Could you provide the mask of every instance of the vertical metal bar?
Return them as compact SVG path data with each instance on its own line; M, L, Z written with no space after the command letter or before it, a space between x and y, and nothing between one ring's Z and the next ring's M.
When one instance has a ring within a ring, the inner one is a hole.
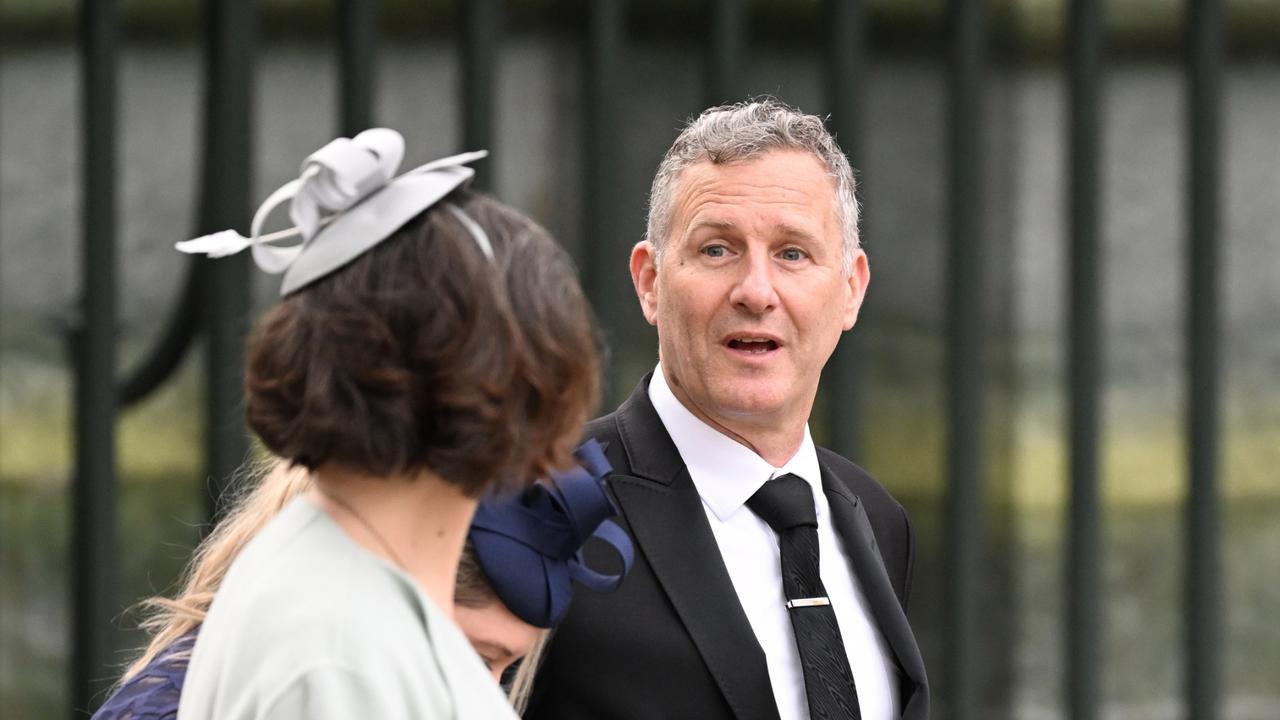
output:
M620 192L620 138L623 128L620 118L620 95L622 84L622 49L624 41L625 0L591 0L587 5L585 52L586 141L585 146L586 196L583 263L584 285L602 326L606 341L611 344L619 338L620 322L624 310L618 290L618 273L626 264L618 264L626 236L618 222L622 203ZM602 395L608 405L614 386L616 363L604 369L604 387Z
M249 209L252 99L252 68L256 26L252 0L206 0L206 75L203 138L203 174L199 230L200 234L233 227L247 232ZM207 261L203 273L203 303L207 336L207 472L210 478L209 517L219 517L219 499L234 474L246 458L248 446L243 417L243 390L244 341L250 310L249 298L248 257L244 255Z
M501 10L497 0L460 0L463 29L459 42L461 57L461 89L463 116L463 150L485 149L495 151L493 129L496 55L501 24ZM481 190L491 190L495 168L493 155L476 165L477 173L472 185Z
M865 3L861 0L826 0L826 19L829 32L826 73L830 127L855 169L865 164L862 148L862 109L865 105L868 54ZM846 457L857 458L860 454L860 424L861 395L860 334L856 329L843 335L826 369L823 387L829 403L827 407L827 444ZM860 175L858 193L865 206L866 188Z
M710 18L710 42L708 46L706 100L707 107L741 100L743 91L741 80L744 51L747 33L747 10L745 0L710 0L709 14Z
M983 537L984 393L983 234L982 230L984 162L982 134L985 44L983 4L980 0L951 0L949 38L949 215L950 219L948 297L948 405L950 489L947 506L949 563L945 657L942 676L949 679L951 718L962 720L981 717L978 705L977 600Z
M150 394L175 373L193 344L201 329L202 318L199 307L202 291L199 279L201 266L197 258L188 258L180 294L155 345L139 364L130 374L118 382L117 399L120 411L126 409Z
M350 137L374 125L374 107L376 96L377 5L376 0L340 0L338 30L340 91L339 96L340 135Z
M1220 511L1217 474L1219 455L1219 344L1220 118L1224 33L1222 3L1212 0L1192 0L1187 23L1190 138L1188 177L1189 237L1187 254L1188 300L1187 304L1189 377L1188 413L1189 487L1187 502L1186 624L1187 658L1185 679L1190 720L1215 720L1219 717L1221 616Z
M1067 703L1073 720L1092 720L1097 716L1101 577L1099 569L1100 549L1098 467L1101 335L1100 328L1101 303L1099 273L1098 221L1099 175L1099 122L1102 28L1099 0L1071 0L1068 13L1070 103L1069 107L1070 211L1068 376L1070 505L1068 575L1067 642Z
M80 4L83 147L83 200L82 293L75 340L75 442L76 464L73 506L73 657L72 661L73 715L80 718L103 700L113 672L111 633L116 601L116 553L115 346L116 115L118 13L114 0L86 0Z

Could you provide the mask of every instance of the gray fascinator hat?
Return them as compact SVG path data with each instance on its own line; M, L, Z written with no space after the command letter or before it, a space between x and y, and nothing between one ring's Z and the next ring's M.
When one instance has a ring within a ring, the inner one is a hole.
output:
M395 130L375 127L350 138L337 138L306 158L299 177L276 189L257 210L247 238L230 229L175 244L180 252L223 258L251 247L254 261L264 272L283 275L281 296L290 294L340 268L391 235L404 224L471 180L475 171L466 165L488 155L486 151L469 152L440 159L395 176L404 155L404 138ZM493 258L491 243L481 227L454 204L444 205L466 227L485 256ZM264 224L275 209L288 201L293 228L263 235Z

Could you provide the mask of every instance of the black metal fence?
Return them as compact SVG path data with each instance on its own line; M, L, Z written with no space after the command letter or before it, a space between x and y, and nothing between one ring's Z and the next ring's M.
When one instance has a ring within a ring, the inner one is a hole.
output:
M231 477L247 452L239 410L242 345L250 310L247 260L191 261L181 298L151 354L122 381L115 365L115 266L118 7L112 0L85 0L79 7L83 81L83 294L76 340L73 707L93 708L115 666L111 639L117 556L115 425L117 413L166 381L200 334L207 340L206 473L214 479L209 510L216 517L219 482ZM944 657L930 668L951 719L979 718L977 681L978 579L984 531L983 183L983 89L988 44L983 2L949 0L947 29L949 198L947 413L948 475ZM1193 720L1212 720L1220 714L1220 628L1218 384L1219 123L1223 46L1222 2L1191 0L1186 41L1190 238L1187 250L1188 435L1190 491L1186 503L1186 705ZM1100 109L1104 87L1102 6L1098 0L1070 0L1068 23L1070 202L1068 386L1070 486L1066 687L1071 718L1087 720L1098 715L1101 560L1098 456L1101 334L1099 265ZM247 223L255 56L255 10L250 0L204 0L203 40L205 69L198 234ZM581 261L587 291L605 320L630 310L599 269L616 254L620 240L616 135L627 132L618 97L628 36L624 0L594 0L581 5L585 76L585 236L594 239ZM856 168L863 157L862 100L869 57L866 2L829 0L824 5L826 86L833 127ZM493 134L494 90L503 8L498 0L460 2L463 128L467 147L488 147ZM342 0L336 4L340 85L338 127L346 134L373 125L378 39L376 1ZM710 0L707 15L706 102L738 98L747 90L740 71L748 48L746 0ZM859 354L852 338L843 341L828 372L830 427L844 429L828 443L854 456L859 444ZM493 175L491 164L478 177L483 188Z

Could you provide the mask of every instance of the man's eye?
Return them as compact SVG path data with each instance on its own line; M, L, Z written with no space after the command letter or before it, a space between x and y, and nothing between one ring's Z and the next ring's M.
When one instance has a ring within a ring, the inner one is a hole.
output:
M724 257L727 251L726 247L719 245L712 245L704 248L702 253L710 257L717 258Z
M797 261L802 260L805 256L805 252L797 248L788 248L780 252L781 258L787 261Z

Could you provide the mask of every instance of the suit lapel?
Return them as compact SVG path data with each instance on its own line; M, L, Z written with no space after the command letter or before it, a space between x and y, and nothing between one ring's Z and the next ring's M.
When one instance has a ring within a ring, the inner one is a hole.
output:
M860 500L845 487L824 466L822 470L824 490L830 505L833 521L874 618L901 670L909 682L904 684L901 701L905 717L915 717L915 712L909 712L925 681L923 662L905 614L894 591L877 547L873 531Z
M743 720L777 720L777 712L764 655L739 602L698 495L681 458L647 397L647 378L617 413L618 428L632 474L614 474L608 480L636 541L737 719Z

